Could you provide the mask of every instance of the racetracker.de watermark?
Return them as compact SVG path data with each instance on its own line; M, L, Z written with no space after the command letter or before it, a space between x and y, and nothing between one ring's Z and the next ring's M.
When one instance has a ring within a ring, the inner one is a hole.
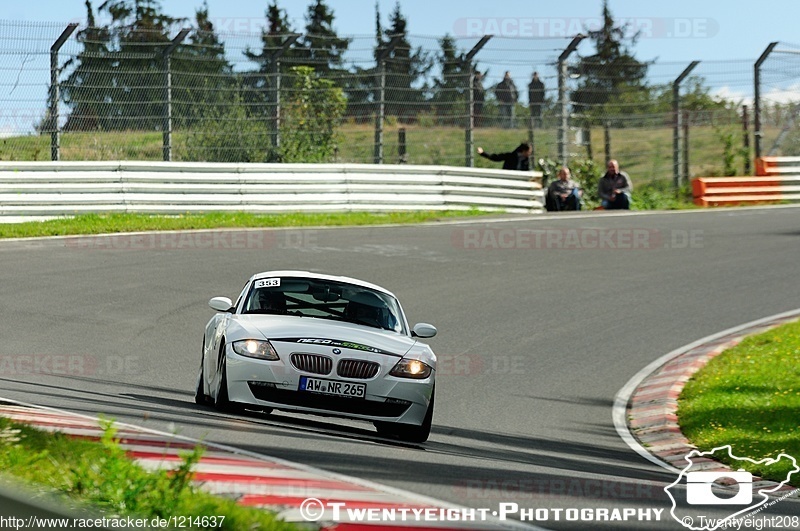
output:
M461 17L454 22L453 31L456 37L465 38L479 38L485 35L491 35L504 38L571 38L579 34L600 30L603 26L603 19L598 17L510 17ZM631 37L638 34L638 38L653 39L699 39L715 37L721 28L715 19L706 17L688 18L637 17L616 19L618 25L625 28L626 37Z
M667 249L695 249L704 247L703 230L674 230L663 232L657 229L632 228L612 229L579 228L573 229L548 228L528 229L492 229L456 229L451 234L451 242L454 248L469 250L519 249L538 250L640 250Z
M453 486L454 494L460 498L478 502L497 502L511 498L530 501L546 499L559 500L577 499L586 500L628 500L632 501L655 500L663 500L663 492L659 486L643 482L636 483L586 478L559 478L532 477L519 479L505 478L468 479Z
M312 247L317 244L317 231L313 230L214 230L210 231L182 231L147 233L140 233L71 237L65 239L65 247L80 250L120 250L124 251L159 250L255 250L280 248L293 249Z
M100 356L88 354L19 354L17 355L0 355L0 377L12 377L36 375L73 376L106 376L139 374L141 367L139 357L131 356Z

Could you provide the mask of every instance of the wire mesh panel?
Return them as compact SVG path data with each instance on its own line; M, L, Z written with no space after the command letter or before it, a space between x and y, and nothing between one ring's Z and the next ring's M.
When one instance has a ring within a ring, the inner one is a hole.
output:
M219 31L199 20L191 25L180 20L161 31L136 26L82 27L57 52L58 117L50 109L50 49L66 25L0 21L0 134L0 159L49 160L52 131L61 131L61 160L160 160L168 154L175 161L396 163L497 166L485 158L468 156L479 146L490 152L507 152L525 140L534 143L534 159L560 160L562 140L570 162L592 160L601 165L614 156L636 181L671 179L676 163L676 138L690 175L717 175L746 171L744 162L749 156L745 127L752 127L753 59L700 63L678 87L680 115L675 114L673 83L689 63L631 60L609 64L596 60L593 40L586 38L560 68L558 60L570 43L571 37L491 37L469 61L466 54L481 41L480 36L357 35L344 37L282 33ZM765 154L798 154L800 147L797 117L799 47L781 42L762 66L762 125ZM191 29L183 40L175 40L183 25Z
M800 156L800 45L779 42L761 67L761 118L763 145L763 155L792 156Z

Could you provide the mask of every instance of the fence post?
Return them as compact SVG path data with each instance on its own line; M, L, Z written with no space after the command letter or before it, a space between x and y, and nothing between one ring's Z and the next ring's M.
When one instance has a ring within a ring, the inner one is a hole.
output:
M403 126L398 129L398 163L403 164L407 163L407 153L406 134L406 130Z
M560 112L560 118L558 132L558 150L560 158L560 164L567 165L569 157L567 146L568 114L566 93L567 65L566 60L572 52L576 50L579 42L586 37L579 33L567 46L558 58L558 97Z
M162 127L163 151L163 160L168 162L172 160L172 91L171 68L171 54L174 50L185 38L192 29L183 27L162 52L162 57L164 62L165 76L165 108Z
M58 52L65 42L72 34L78 26L78 23L69 23L50 48L50 72L51 76L49 110L49 122L51 126L51 161L60 161L60 139L59 116L59 104L60 94L59 79Z
M683 168L683 180L688 182L689 176L689 151L690 147L689 136L689 126L688 111L682 110L683 130L683 158L682 162Z
M605 156L604 167L611 159L611 144L610 127L610 123L607 119L604 123L604 152Z
M277 50L274 51L270 57L270 61L271 75L274 76L274 103L271 124L271 142L273 149L277 150L280 145L280 126L281 104L281 82L280 59L290 46L298 40L301 34L296 33L292 33L287 35L286 39Z
M472 60L475 56L492 37L492 35L484 35L473 47L466 55L463 60L462 65L466 64L469 78L468 85L468 93L467 97L468 103L467 115L465 131L465 167L474 167L474 132L475 120L474 103L475 74Z
M754 64L754 131L755 159L761 158L761 144L762 136L760 110L760 70L761 66L775 47L777 46L778 42L771 42Z
M681 166L682 168L681 153L680 136L682 125L682 114L680 108L680 84L700 62L698 61L692 61L673 82L672 90L673 98L672 107L674 120L673 139L673 182L675 189L679 189L681 185Z
M749 125L748 106L743 104L742 111L743 144L743 149L745 153L744 162L744 175L750 175L751 170L750 155Z
M374 159L374 164L382 164L384 158L383 147L383 133L385 117L385 99L386 69L385 62L388 55L392 52L399 42L403 35L393 35L388 44L380 49L377 55L378 73L378 95L377 99L378 107L375 120Z

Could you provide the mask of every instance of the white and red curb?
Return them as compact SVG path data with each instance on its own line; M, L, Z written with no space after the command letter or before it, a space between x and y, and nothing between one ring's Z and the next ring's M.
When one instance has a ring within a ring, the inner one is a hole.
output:
M315 509L314 521L322 530L351 531L394 531L405 529L428 531L445 529L486 530L512 529L517 530L541 529L513 520L500 520L491 516L485 521L448 521L444 518L433 521L412 519L378 522L350 521L347 509L430 509L439 514L444 510L461 510L465 508L421 495L247 451L127 424L114 422L115 438L130 458L147 470L176 469L182 462L180 455L201 446L205 451L193 470L193 482L207 492L235 499L239 504L269 510L285 521L310 523L301 509L310 498L322 504L323 513ZM50 432L60 432L73 437L99 441L103 433L102 421L96 418L0 398L0 416ZM331 504L345 504L339 512L339 520L333 521Z
M751 322L702 339L665 355L643 369L629 381L617 395L614 407L614 422L618 433L632 449L650 461L677 474L686 463L685 456L697 448L683 434L678 423L677 413L678 399L687 381L714 357L741 342L745 337L764 332L786 323L800 319L800 309ZM698 470L715 471L730 471L730 468L717 461L707 458L693 458ZM754 488L770 488L779 484L754 478ZM798 489L787 485L774 491L773 495L780 496Z

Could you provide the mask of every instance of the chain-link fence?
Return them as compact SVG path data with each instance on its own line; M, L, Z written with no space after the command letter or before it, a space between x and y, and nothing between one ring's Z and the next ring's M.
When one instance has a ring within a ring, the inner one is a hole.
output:
M642 62L593 65L593 42L567 38L469 38L410 36L354 36L336 39L297 35L269 35L174 29L169 35L135 28L100 28L0 21L0 135L1 160L81 160L284 161L433 164L494 166L474 153L479 145L491 152L509 151L526 139L534 144L534 159L591 159L602 165L607 157L617 158L635 180L683 180L694 175L748 174L754 150L752 132L757 122L762 154L798 154L800 147L797 114L800 86L800 47L782 43L773 46L760 65L760 117L753 110L754 59L694 63Z

